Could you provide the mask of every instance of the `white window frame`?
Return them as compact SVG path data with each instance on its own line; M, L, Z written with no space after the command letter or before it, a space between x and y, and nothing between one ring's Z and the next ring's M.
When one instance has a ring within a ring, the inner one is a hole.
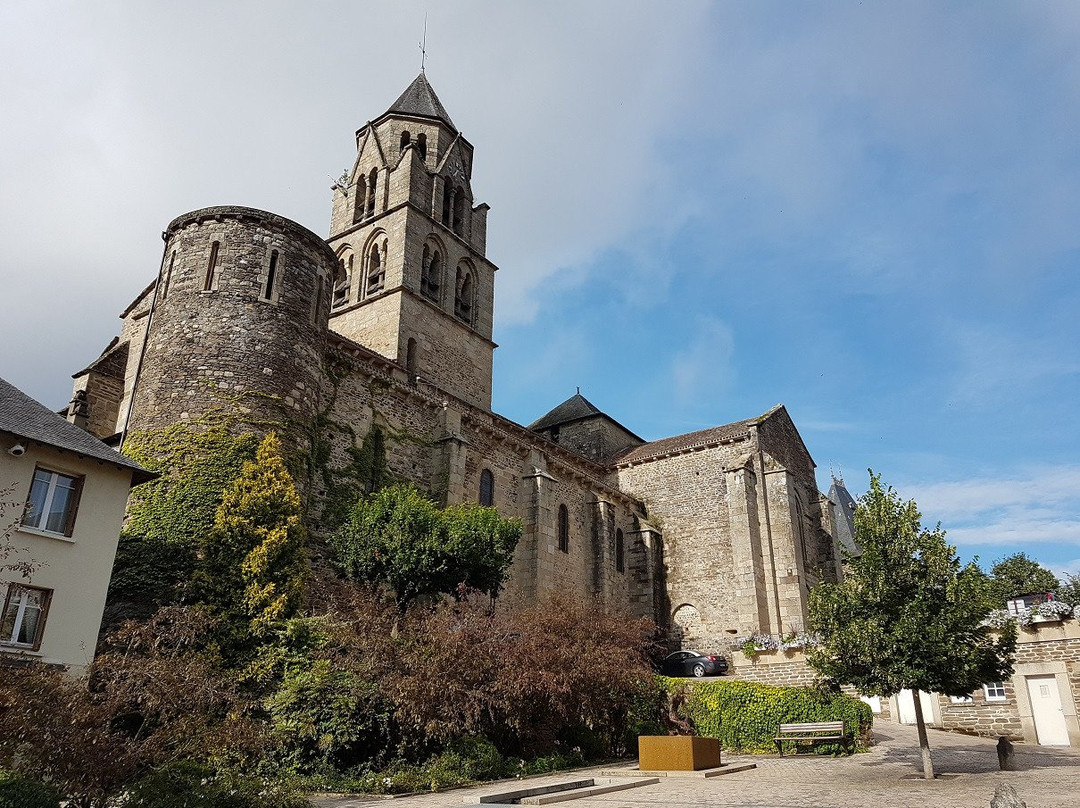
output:
M27 643L20 642L16 639L19 635L26 617L26 611L30 608L27 597L22 597L15 606L16 612L11 632L9 636L0 635L0 647L5 647L36 651L40 648L53 591L49 589L21 585L12 583L7 586L7 590L3 599L3 610L0 614L0 625L6 620L9 610L12 606L13 599L23 593L35 592L41 594L41 604L35 607L40 611L35 634L31 642Z
M1007 700L1004 682L993 682L983 684L984 695L987 702L1003 702Z
M61 538L70 538L73 533L85 477L61 472L42 466L37 466L34 471L24 513L19 526L20 530ZM71 481L70 489L71 493L64 514L62 530L52 530L48 528L48 519L60 479ZM49 475L46 492L40 514L30 514L34 486L37 482L39 473ZM37 519L37 524L33 523L30 519Z

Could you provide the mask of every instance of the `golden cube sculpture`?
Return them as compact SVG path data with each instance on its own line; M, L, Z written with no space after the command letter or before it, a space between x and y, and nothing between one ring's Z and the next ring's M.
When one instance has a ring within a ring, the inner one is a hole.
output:
M720 745L718 739L705 737L675 736L639 736L639 771L696 771L720 767Z

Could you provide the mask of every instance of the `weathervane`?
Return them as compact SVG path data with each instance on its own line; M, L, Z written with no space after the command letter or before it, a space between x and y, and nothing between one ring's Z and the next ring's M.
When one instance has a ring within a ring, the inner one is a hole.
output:
M426 41L427 19L427 13L425 13L423 35L422 43L418 43L422 55L421 64L421 73L425 73L426 51Z

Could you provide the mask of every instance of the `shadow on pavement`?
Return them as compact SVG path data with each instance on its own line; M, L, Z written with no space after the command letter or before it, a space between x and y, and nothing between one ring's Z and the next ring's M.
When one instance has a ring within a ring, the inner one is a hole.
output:
M995 739L968 736L932 729L929 733L929 744L935 771L941 773L987 773L999 771ZM914 727L896 731L896 725L879 725L874 728L876 746L884 748L885 754L877 760L868 761L863 765L904 764L921 769L921 753ZM1067 748L1044 747L1016 743L1011 771L1023 771L1059 767L1080 767L1080 755Z

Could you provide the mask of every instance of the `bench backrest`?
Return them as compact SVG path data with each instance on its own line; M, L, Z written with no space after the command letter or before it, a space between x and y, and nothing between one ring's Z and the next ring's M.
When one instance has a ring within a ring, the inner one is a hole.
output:
M779 724L779 734L793 734L815 732L829 732L842 734L844 731L844 721L835 721L833 722L801 723L795 724Z

